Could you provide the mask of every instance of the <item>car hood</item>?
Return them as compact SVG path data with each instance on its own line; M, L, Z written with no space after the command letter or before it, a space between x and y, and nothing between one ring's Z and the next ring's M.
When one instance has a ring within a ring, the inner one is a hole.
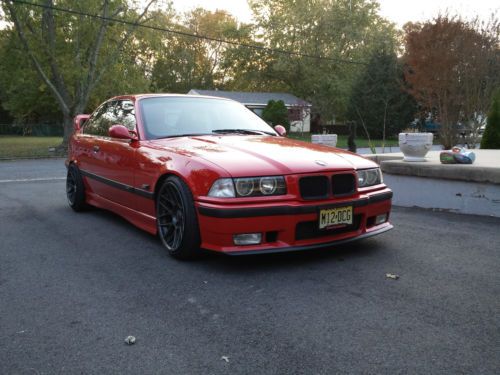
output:
M376 167L375 163L352 153L335 148L294 140L288 138L272 136L262 136L223 135L219 136L196 136L172 138L150 141L153 148L181 154L188 157L200 158L210 162L224 169L233 177L246 176L273 175L281 175L301 173L310 173L334 170L349 170Z

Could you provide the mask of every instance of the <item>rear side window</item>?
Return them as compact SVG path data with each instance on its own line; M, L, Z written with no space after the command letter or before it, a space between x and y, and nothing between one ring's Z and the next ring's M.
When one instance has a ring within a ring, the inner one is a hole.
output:
M113 114L117 124L124 125L127 129L132 131L136 131L136 120L134 107L134 103L129 100L121 100L117 101L113 109Z
M111 125L113 121L112 114L112 109L114 102L107 102L97 109L94 113L85 124L83 131L84 134L87 134L99 136L108 136L108 130Z
M133 101L128 100L116 100L105 103L100 107L96 111L86 123L83 130L84 134L87 134L107 137L109 129L112 126L118 124L124 125L128 129L134 131L136 130L136 121Z

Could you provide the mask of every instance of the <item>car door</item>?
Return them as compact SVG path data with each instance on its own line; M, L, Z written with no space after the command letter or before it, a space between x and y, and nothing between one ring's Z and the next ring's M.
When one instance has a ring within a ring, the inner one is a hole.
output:
M98 108L83 125L81 132L77 133L75 140L74 151L77 155L77 160L79 167L87 186L91 193L101 195L102 184L99 183L98 179L93 176L97 176L95 172L95 154L99 147L99 138L106 135L105 131L100 126L103 115L111 104L111 102L107 102L98 107Z
M136 155L136 145L130 140L111 138L109 134L109 128L114 125L123 125L132 131L136 131L136 124L134 104L131 100L114 100L106 103L97 111L96 116L91 117L83 129L83 134L86 138L89 157L86 162L81 164L82 173L86 176L93 192L110 201L131 208L135 207L136 197L133 193L134 177L134 166Z

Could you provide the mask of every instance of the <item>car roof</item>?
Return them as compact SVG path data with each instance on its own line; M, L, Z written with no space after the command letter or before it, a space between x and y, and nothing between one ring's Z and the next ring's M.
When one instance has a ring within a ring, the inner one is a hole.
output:
M141 94L121 95L113 97L107 100L129 99L138 100L146 98L151 98L172 97L176 97L197 98L201 98L221 100L230 101L234 101L234 100L218 97L203 95L195 95L197 94L191 95L183 94L161 93L143 93Z

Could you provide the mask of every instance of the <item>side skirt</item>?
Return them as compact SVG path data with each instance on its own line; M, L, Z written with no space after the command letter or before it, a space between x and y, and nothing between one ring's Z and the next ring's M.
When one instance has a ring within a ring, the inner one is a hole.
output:
M111 211L121 216L133 224L141 229L154 235L158 234L157 233L156 222L156 218L134 210L119 204L106 199L96 194L91 192L87 192L87 203L96 207Z

